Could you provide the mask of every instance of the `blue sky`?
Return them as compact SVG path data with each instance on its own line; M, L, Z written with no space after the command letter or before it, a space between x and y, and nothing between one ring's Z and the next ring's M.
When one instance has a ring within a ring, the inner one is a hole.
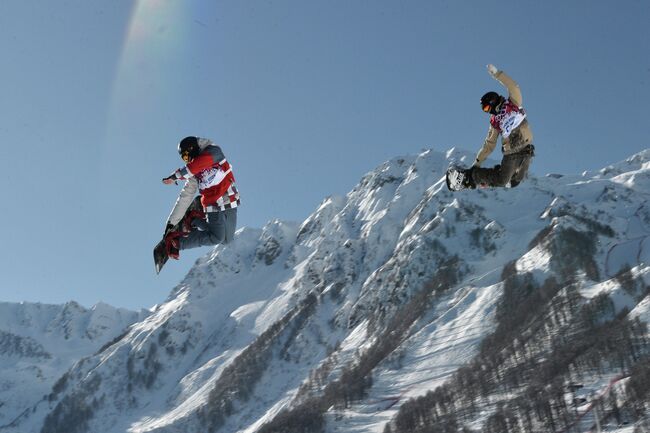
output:
M66 1L4 0L0 3L0 142L3 247L0 251L0 300L60 303L72 299L89 306L99 301L131 308L149 307L162 301L207 248L185 253L180 262L172 262L156 277L151 257L179 188L164 186L160 180L182 164L174 147L184 135L201 135L219 142L233 165L243 202L238 214L240 226L262 227L270 219L303 221L326 195L347 193L365 173L389 158L430 148L442 151L454 146L477 151L487 132L487 120L477 101L486 90L502 90L484 69L491 62L519 81L538 149L532 173L575 173L604 166L650 146L650 29L650 1L601 1L361 1L198 1L188 0L104 1L70 0Z

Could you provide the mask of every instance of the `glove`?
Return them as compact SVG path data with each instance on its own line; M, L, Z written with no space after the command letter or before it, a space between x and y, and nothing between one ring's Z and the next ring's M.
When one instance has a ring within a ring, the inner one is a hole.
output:
M487 69L490 75L494 77L498 74L499 70L492 64L488 64L487 67Z
M165 184L169 185L173 183L176 183L177 185L177 179L175 175L176 174L174 174L162 179L162 181Z

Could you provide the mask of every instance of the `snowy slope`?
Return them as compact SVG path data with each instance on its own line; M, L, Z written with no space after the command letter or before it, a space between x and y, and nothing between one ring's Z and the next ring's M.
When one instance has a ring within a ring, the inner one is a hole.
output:
M325 414L327 432L380 432L408 398L422 395L446 381L459 367L473 358L482 339L494 330L494 312L502 293L501 273L505 264L514 261L518 272L529 272L542 282L549 275L575 274L581 280L581 294L588 300L602 292L611 293L618 309L628 308L633 316L649 320L649 299L637 299L613 277L627 265L635 275L650 283L648 262L650 226L650 149L597 172L532 178L515 189L485 189L451 194L444 185L443 173L450 163L471 161L474 155L453 149L444 154L432 151L390 160L365 176L346 197L328 197L302 225L272 220L262 229L241 228L233 244L218 247L198 261L167 299L114 344L74 365L48 402L33 405L31 412L3 431L28 432L255 432L285 410L322 394L354 367L371 361L372 381L364 396ZM596 241L589 257L558 260L564 246L544 240L550 235L572 230L586 232ZM393 346L385 346L396 318L409 318ZM422 310L414 300L428 289L432 294ZM40 347L25 345L36 357ZM35 404L41 396L27 394Z
M87 310L75 302L69 302L64 305L51 305L31 303L0 303L0 425L7 425L13 422L39 399L50 393L56 381L77 361L96 352L102 346L123 333L128 326L144 318L145 312L138 313L100 303Z

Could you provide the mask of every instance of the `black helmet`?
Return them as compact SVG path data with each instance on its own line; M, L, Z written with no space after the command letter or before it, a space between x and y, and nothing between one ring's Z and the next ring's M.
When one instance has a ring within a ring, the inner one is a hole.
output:
M178 150L179 154L184 161L187 162L197 157L200 153L200 148L198 142L198 138L194 136L188 136L181 140L178 146Z
M481 106L484 112L488 112L492 114L496 114L497 108L501 103L503 99L498 93L491 91L484 94L481 98L480 103L481 101Z

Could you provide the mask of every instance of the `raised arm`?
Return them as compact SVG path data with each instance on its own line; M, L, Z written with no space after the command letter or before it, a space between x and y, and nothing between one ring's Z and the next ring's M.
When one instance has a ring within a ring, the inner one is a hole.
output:
M521 91L518 84L509 76L505 72L498 70L495 66L491 64L487 66L488 71L492 77L498 81L507 88L509 95L509 99L518 106L522 106L523 103Z

